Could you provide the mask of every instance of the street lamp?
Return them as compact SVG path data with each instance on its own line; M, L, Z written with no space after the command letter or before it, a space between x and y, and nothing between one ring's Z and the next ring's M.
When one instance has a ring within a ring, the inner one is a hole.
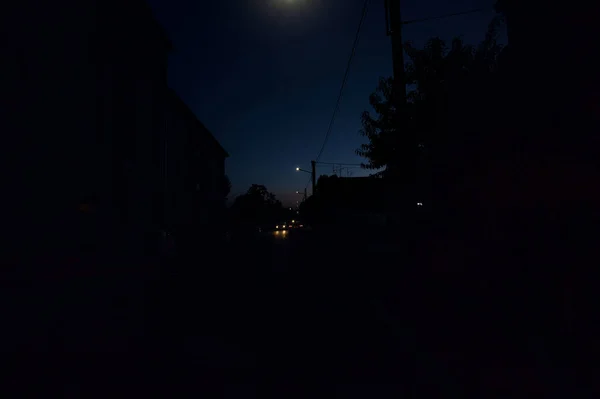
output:
M314 195L316 188L316 174L315 167L316 163L315 161L311 161L312 169L312 171L310 171L303 169L299 167L296 167L296 171L301 171L307 173L309 173L311 175L312 185L312 191ZM306 193L305 196L306 198Z
M307 194L306 189L305 187L304 192L298 191L295 192L296 194L303 195L303 201L307 200L306 199Z

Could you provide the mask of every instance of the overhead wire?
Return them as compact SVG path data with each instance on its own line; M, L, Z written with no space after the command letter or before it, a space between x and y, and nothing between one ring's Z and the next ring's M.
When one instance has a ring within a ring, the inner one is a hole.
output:
M343 94L348 78L351 65L355 55L363 24L368 11L369 0L365 0L362 9L361 16L354 39L351 52L346 67L338 95L333 113L328 126L323 142L316 158L316 162L318 162L324 150L331 133ZM311 182L312 176L311 176L306 183L305 190Z
M368 11L369 0L365 0L363 6L361 16L352 47L352 50L348 60L332 116L329 123L323 142L316 158L316 162L322 164L327 164L345 166L362 166L359 164L347 164L339 163L319 162L329 138L337 115L343 94L348 78L351 65L355 55L357 46L360 38L361 29ZM402 24L405 25L450 17L464 15L477 12L485 11L486 9L482 8L465 11L418 19L403 21ZM310 176L304 188L306 189L310 183L313 176Z
M322 154L327 143L329 137L331 133L332 129L339 107L345 86L348 78L349 72L354 56L356 52L356 48L359 40L363 23L367 14L368 8L369 0L365 0L364 3L361 16L352 47L352 50L347 63L341 86L338 95L333 113L324 139L318 154L315 160L318 162Z
M348 166L361 166L361 164L359 163L349 163L331 162L318 162L316 163L323 164L331 165Z

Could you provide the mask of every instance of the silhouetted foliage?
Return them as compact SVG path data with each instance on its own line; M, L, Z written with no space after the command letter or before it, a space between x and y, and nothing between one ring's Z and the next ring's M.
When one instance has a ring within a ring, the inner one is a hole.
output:
M368 169L380 169L394 161L413 159L426 148L449 140L449 128L464 127L471 122L471 116L466 109L459 109L458 104L466 105L465 100L471 104L482 99L475 98L476 92L468 90L478 85L484 87L483 82L488 76L496 71L498 58L503 47L497 43L497 33L501 18L495 18L490 24L484 41L477 47L467 45L460 39L454 39L449 47L439 38L431 38L422 49L417 49L407 42L404 47L409 60L406 66L406 82L408 90L405 108L399 116L392 101L393 78L380 78L376 91L370 96L369 101L374 111L374 115L367 111L362 114L362 127L360 134L367 138L368 142L355 151L368 160L362 167ZM377 173L385 175L385 171Z
M374 119L369 111L364 111L361 118L363 127L360 133L370 141L366 144L362 144L360 149L356 150L357 154L368 159L368 163L361 165L368 169L378 169L384 167L389 163L392 152L387 145L390 140L390 136L394 134L393 121L395 110L391 103L393 80L392 78L380 78L379 83L375 92L371 94L369 100L370 104L378 116Z
M233 223L235 224L252 225L257 226L277 223L284 211L281 202L275 198L274 194L269 192L264 185L253 184L246 193L237 197L230 209Z

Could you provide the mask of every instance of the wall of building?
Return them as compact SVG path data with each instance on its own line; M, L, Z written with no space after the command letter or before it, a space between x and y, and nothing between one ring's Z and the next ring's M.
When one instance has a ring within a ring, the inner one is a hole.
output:
M140 25L135 21L124 21L119 25L102 18L110 12L111 2L59 0L55 2L25 1L11 5L3 16L3 27L7 27L3 39L3 61L0 65L0 78L2 83L0 125L4 138L0 156L2 160L4 202L2 218L5 227L4 242L17 253L36 252L27 249L34 247L42 254L71 252L78 248L83 236L102 245L111 242L109 234L124 231L133 236L150 227L152 214L150 198L156 184L153 136L155 99L166 86L166 70L167 54L164 44L156 40L138 46L143 52L126 57L140 37L127 39L128 31ZM115 217L116 199L123 195L115 188L115 151L126 134L133 135L134 149L126 182L131 185L127 199L128 227L121 228L120 219ZM119 76L133 88L129 101L133 107L120 113L133 115L133 124L126 129L116 111L115 99L122 97L114 80ZM87 199L95 203L93 215L82 221L78 206ZM103 36L107 31L113 35Z
M7 31L0 74L2 81L2 114L0 119L3 141L1 157L3 164L4 205L2 209L3 224L11 233L6 237L13 244L8 247L22 250L35 241L49 249L54 249L68 237L57 234L72 222L71 211L76 209L79 198L99 180L97 165L100 161L97 151L92 151L98 144L95 136L96 116L95 69L89 65L89 53L85 33L94 28L96 22L92 16L93 4L83 2L73 5L72 13L81 16L74 19L72 15L61 14L54 4L31 4L24 2L11 6L7 19L15 21Z
M196 195L198 206L196 215L200 223L207 224L218 222L220 207L224 206L225 199L222 189L225 174L224 169L225 160L220 151L212 146L210 142L205 142L205 149L211 149L208 151L201 151L197 159L199 162L194 171L197 180Z
M186 162L187 138L190 132L186 122L181 116L178 111L169 100L166 111L167 117L167 121L165 133L165 178L164 182L165 188L165 224L169 230L175 230L179 226L183 224L188 223L190 218L189 211L192 205L192 198L188 181L186 167Z
M177 96L174 92L171 92L171 100L167 109L166 151L165 210L167 225L174 229L188 228L192 226L200 227L208 224L215 211L216 204L224 201L221 185L225 174L225 155L212 136L204 128L191 111Z

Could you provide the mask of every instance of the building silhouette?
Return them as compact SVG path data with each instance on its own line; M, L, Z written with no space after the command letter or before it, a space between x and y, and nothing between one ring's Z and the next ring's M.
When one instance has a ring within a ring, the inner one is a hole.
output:
M4 138L1 152L4 199L2 209L4 255L15 262L51 263L68 258L81 261L122 256L137 258L154 253L168 214L173 215L174 209L165 210L166 187L175 187L180 174L165 175L173 162L187 172L186 187L193 193L197 183L206 194L201 200L212 201L212 188L224 171L223 161L226 153L167 86L168 55L172 46L167 35L154 18L148 5L142 0L121 1L111 0L59 0L52 2L26 0L9 5L1 17L3 29L3 61L0 65L1 94L0 129ZM170 137L178 131L172 127L177 123L195 127L197 134L186 133L189 140L183 159L165 158ZM175 181L166 184L165 178Z
M163 216L164 229L178 238L188 234L217 233L212 230L224 215L226 194L224 190L225 174L225 159L229 156L212 134L198 119L194 113L174 91L169 89L167 97L163 150L164 203Z

